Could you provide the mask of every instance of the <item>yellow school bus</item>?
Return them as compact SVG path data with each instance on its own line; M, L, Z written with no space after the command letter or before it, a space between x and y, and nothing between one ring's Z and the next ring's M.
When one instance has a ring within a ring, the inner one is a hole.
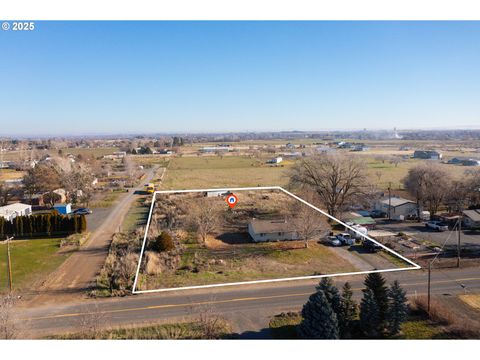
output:
M150 194L153 194L155 190L155 185L152 183L150 183L146 185L146 192Z

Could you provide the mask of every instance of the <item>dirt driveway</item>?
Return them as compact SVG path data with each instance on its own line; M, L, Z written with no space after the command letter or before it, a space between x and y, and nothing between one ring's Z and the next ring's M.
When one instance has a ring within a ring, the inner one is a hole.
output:
M62 302L74 298L85 297L88 289L92 288L107 256L112 236L118 229L136 197L135 191L143 189L143 182L148 182L152 180L157 169L155 168L147 172L147 176L139 187L132 189L121 197L116 205L110 209L109 213L104 219L103 223L96 228L92 233L88 242L78 251L71 256L41 284L40 288L33 295L28 297L26 304L33 300L37 306L39 303Z

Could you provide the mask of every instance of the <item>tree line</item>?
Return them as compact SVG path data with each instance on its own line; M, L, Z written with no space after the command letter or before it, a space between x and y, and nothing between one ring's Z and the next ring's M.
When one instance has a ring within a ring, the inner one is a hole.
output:
M394 336L400 332L402 323L407 319L408 309L406 294L397 281L387 288L385 279L379 273L370 273L365 279L362 299L360 305L355 303L351 286L347 281L343 287L341 294L330 278L323 278L316 288L316 292L312 294L302 310L302 321L297 329L299 337L309 339L337 339L360 338L382 338Z
M2 217L0 217L0 238L4 238L8 236L12 236L20 238L28 237L45 236L49 237L54 236L85 232L87 228L87 223L85 215L64 216L59 214L37 214L39 215L21 216L16 216L13 220L9 221Z

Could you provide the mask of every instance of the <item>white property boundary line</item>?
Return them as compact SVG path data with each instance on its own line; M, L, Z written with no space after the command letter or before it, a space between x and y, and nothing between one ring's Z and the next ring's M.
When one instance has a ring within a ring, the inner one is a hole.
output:
M185 290L231 286L288 281L296 280L317 279L328 277L345 276L398 271L413 270L422 269L419 265L407 258L394 251L377 241L361 233L356 229L339 220L290 192L279 186L267 186L265 187L251 187L229 188L200 189L182 190L175 190L155 191L153 195L141 250L136 273L132 290L133 294L174 291L179 290ZM146 244L149 227L157 194L173 194L203 192L251 191L253 190L277 190L281 191L322 214L380 246L388 252L393 254L413 266L402 268L394 268L382 270L375 270L334 274L305 276L286 278L271 279L239 282L202 285L190 286L171 288L148 290L136 290L138 278Z

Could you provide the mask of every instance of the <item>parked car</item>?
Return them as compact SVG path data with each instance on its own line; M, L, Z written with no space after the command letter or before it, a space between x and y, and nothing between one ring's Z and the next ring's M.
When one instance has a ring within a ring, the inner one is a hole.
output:
M86 215L94 213L88 208L80 208L75 210L74 209L73 214L78 215Z
M437 231L447 231L449 230L448 225L440 221L427 221L425 225L426 227Z
M387 217L387 213L386 212L381 210L375 209L370 212L370 217L375 218L383 218Z
M362 242L362 246L368 251L373 253L378 251L382 249L382 247L374 242L370 240L366 239L365 238Z
M338 234L336 237L342 244L343 245L351 245L355 244L355 240L350 234L346 233L340 233L342 234Z
M335 247L343 245L342 244L342 242L335 236L328 236L327 239L328 244L332 245L330 246L335 246Z

